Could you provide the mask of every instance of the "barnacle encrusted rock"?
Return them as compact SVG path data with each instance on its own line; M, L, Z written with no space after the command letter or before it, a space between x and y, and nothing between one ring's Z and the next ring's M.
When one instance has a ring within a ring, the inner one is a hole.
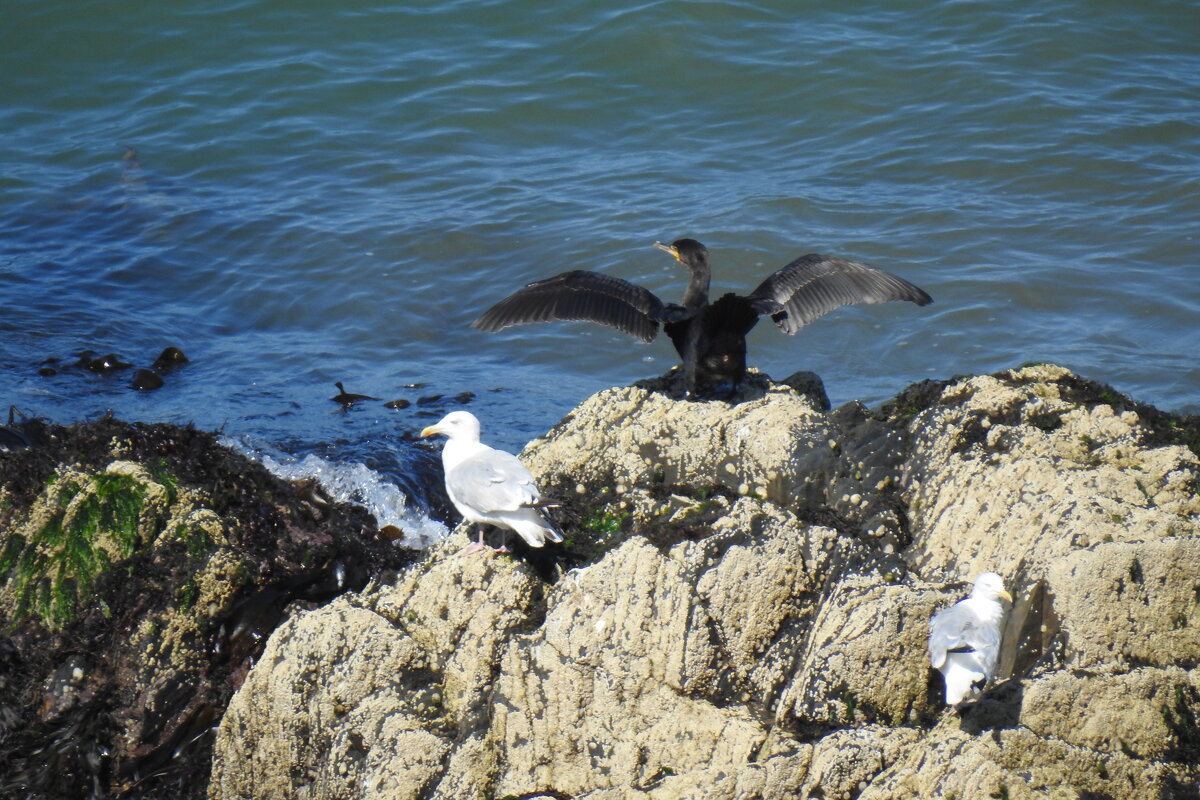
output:
M1058 367L1045 365L912 387L876 413L854 404L826 413L785 385L772 385L740 404L681 402L647 386L608 390L590 398L522 454L543 486L559 497L568 551L554 569L502 556L455 557L467 538L456 533L398 579L298 616L277 631L220 725L210 798L436 798L569 797L578 800L783 800L787 798L1191 798L1200 776L1200 492L1200 424L1141 405ZM1002 646L1001 674L979 703L945 717L940 680L925 651L929 615L963 595L967 581L983 570L999 571L1016 599Z

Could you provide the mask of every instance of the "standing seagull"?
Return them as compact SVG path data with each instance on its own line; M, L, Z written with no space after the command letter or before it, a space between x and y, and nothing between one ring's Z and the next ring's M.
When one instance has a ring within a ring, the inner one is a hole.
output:
M998 658L1005 613L1001 598L1011 602L1013 597L1005 590L1001 576L993 572L985 572L977 577L971 595L952 606L936 612L931 619L928 647L932 667L942 671L945 684L945 698L951 714L955 714L966 699L976 697L994 674Z
M735 394L746 370L746 336L762 314L769 314L783 332L790 334L841 306L904 300L923 306L933 299L920 288L892 274L853 261L816 254L803 255L770 275L747 297L729 293L710 304L708 297L711 275L706 247L694 239L684 238L667 245L657 242L653 246L670 254L690 272L690 280L680 304L667 304L643 287L598 273L578 269L530 284L493 306L471 324L476 328L491 333L513 325L559 320L585 320L607 325L647 342L654 340L661 322L683 362L689 396L708 394L719 387L726 387L729 395Z
M483 541L485 526L490 525L517 532L531 547L542 547L545 541L560 542L563 537L535 510L541 497L527 468L512 454L492 448L480 442L480 425L476 417L467 411L456 411L448 414L436 424L422 430L421 437L439 434L448 436L442 454L447 494L459 513L477 528L479 540L462 551L463 555L487 549ZM498 552L507 552L502 546Z

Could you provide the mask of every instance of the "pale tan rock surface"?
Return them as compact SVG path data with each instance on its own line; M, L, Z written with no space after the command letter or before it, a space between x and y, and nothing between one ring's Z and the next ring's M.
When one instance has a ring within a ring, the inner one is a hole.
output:
M398 798L423 796L441 780L457 734L488 717L494 667L499 651L516 629L530 624L531 608L542 596L543 585L526 567L506 559L456 558L454 545L465 546L465 537L455 536L443 543L424 564L384 591L345 596L324 607L290 619L268 647L227 710L219 732L210 797Z
M743 485L772 500L823 496L825 479L838 462L833 447L835 430L824 413L815 410L810 401L787 387L774 387L762 397L732 406L722 402L695 403L675 400L664 394L635 386L603 391L584 401L548 435L531 443L525 454L528 467L547 484L571 486L580 481L594 485L632 485L656 480L669 485L706 480L736 491Z
M911 388L880 414L851 405L825 414L782 385L740 404L681 402L640 387L609 390L589 399L522 455L541 483L566 501L559 517L579 568L554 571L555 580L508 556L454 556L467 539L457 533L396 581L297 616L277 632L220 725L210 798L516 798L770 800L790 798L1191 798L1200 777L1200 537L1199 462L1168 419L1055 367L1043 366ZM985 569L1001 572L1017 600L1005 635L999 682L958 717L943 716L940 676L930 671L925 648L930 613L962 597L969 579Z
M1043 574L1052 559L1108 541L1137 541L1197 536L1200 502L1195 487L1197 456L1179 445L1146 449L1138 444L1146 432L1135 410L1116 411L1110 404L1085 405L1073 397L1078 379L1060 367L1038 366L999 376L979 376L947 386L934 406L918 415L911 425L914 449L906 462L906 484L914 537L906 558L922 573L970 580L981 571L993 570L1010 577L1021 572Z
M775 709L778 722L785 724L790 719L832 726L879 720L893 724L916 723L931 710L927 691L928 665L926 650L929 618L935 610L957 601L956 595L931 588L881 583L877 576L854 576L842 582L824 601L810 631L794 677ZM870 681L848 680L848 676L873 676Z
M950 718L909 747L903 757L874 776L856 797L860 800L911 800L915 798L954 798L958 800L984 800L1030 798L1042 800L1077 800L1082 797L1111 797L1126 800L1157 800L1163 797L1188 797L1194 779L1185 767L1132 758L1123 754L1078 748L1050 737L1043 738L1021 727L980 732L966 729ZM1182 771L1189 775L1183 782L1175 776Z
M1062 631L1066 642L1065 665L1075 669L1122 670L1138 665L1163 666L1200 663L1200 537L1171 538L1135 543L1105 543L1086 550L1075 551L1053 564L1046 578L1055 597L1055 608L1062 618Z

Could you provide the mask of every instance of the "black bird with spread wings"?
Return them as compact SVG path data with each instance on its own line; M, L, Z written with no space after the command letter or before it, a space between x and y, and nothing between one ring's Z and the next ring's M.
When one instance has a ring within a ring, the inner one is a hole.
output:
M493 306L472 323L472 327L491 333L510 326L557 320L585 320L609 326L647 342L654 339L661 323L683 361L689 397L702 397L726 387L730 395L735 394L746 370L746 336L762 315L768 315L788 335L841 306L904 300L923 306L933 299L920 288L892 274L853 261L816 254L803 255L770 275L748 297L729 293L710 304L708 298L711 274L706 247L694 239L684 238L667 245L656 242L654 246L670 254L690 271L690 280L680 304L665 303L648 290L624 280L580 269L531 283Z

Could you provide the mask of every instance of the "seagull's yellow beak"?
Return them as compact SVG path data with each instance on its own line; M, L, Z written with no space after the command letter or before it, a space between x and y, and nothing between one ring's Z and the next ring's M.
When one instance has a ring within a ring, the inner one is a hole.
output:
M1013 598L1007 590L1001 590L998 596L1010 602L1013 602Z
M439 434L443 432L438 425L433 425L425 428L421 431L420 435L422 438L437 434Z
M664 244L656 241L652 246L656 248L668 253L678 261L681 261L677 248L673 246Z

